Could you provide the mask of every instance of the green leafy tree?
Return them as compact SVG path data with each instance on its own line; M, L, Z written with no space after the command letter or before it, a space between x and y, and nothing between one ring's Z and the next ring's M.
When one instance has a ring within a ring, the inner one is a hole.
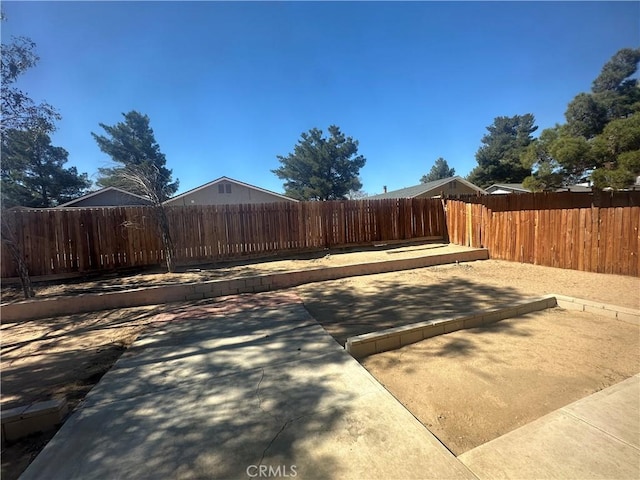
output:
M589 143L582 137L575 137L561 134L549 147L550 154L555 158L557 162L561 165L565 179L572 183L580 182L584 180L584 172L594 165L594 161L590 151L591 149Z
M522 181L523 187L533 192L554 191L562 185L563 178L561 173L554 169L552 164L548 163L543 163L539 165L537 172L533 175L527 177Z
M324 137L322 131L316 128L301 134L301 138L294 148L294 152L285 157L281 155L277 157L281 164L279 168L271 171L281 179L285 180L284 186L286 195L299 200L328 200L343 199L352 191L358 191L363 187L357 174L367 161L362 155L358 155L358 141L344 135L337 126L331 125L328 130L330 137Z
M523 180L523 186L533 192L554 190L561 186L564 178L562 172L562 168L550 152L551 145L557 140L560 134L560 126L556 124L556 127L543 130L539 137L530 143L521 156L522 165L526 168L535 169L534 173Z
M124 114L124 121L111 126L100 123L100 127L106 132L107 136L99 135L92 132L92 135L103 152L110 156L115 165L111 167L99 168L99 177L96 183L103 187L114 186L139 195L146 196L150 193L141 188L140 182L131 181L131 171L153 173L154 193L163 201L169 198L177 191L179 184L178 180L172 181L172 170L166 168L166 159L154 137L154 133L150 126L150 120L148 116L135 111Z
M565 185L582 182L591 179L597 188L623 188L631 184L640 173L639 159L640 155L640 89L636 79L630 78L636 73L640 56L640 49L621 49L605 64L600 74L593 82L591 92L578 94L569 104L565 115L567 123L544 131L527 149L521 158L524 166L533 167L534 173L527 180L527 185L544 189L556 187L559 179Z
M52 106L46 103L37 104L25 93L15 86L17 79L27 70L36 65L39 59L35 52L35 43L26 37L13 37L10 44L2 44L1 49L0 85L2 117L0 124L0 148L3 152L2 164L6 159L6 152L10 145L8 141L8 132L16 130L23 131L38 129L46 133L52 132L55 128L55 121L61 117ZM5 199L11 202L13 197L10 191L13 185L5 180L5 173L3 168L2 177L1 226L0 230L2 243L6 246L17 269L26 299L35 296L31 283L27 264L19 244L14 233L14 226L6 209ZM4 14L0 12L0 20L5 21ZM20 175L15 170L13 175ZM5 193L5 186L10 190Z
M569 133L574 136L580 136L589 139L600 133L606 124L608 120L607 110L600 98L588 93L580 93L570 102L565 113Z
M640 62L640 49L624 48L617 52L603 67L598 77L593 81L592 90L594 94L603 93L609 91L616 91L623 94L629 86L634 86L637 82L629 78L636 72L638 62Z
M368 197L369 195L368 193L361 189L357 190L351 190L347 193L346 198L349 200L362 200ZM360 176L359 178L358 176L358 181L361 185L362 183Z
M433 181L451 177L455 175L455 168L450 168L447 162L443 157L439 157L435 162L428 174L422 176L420 180L421 183L427 183Z
M631 78L637 69L637 65L640 60L640 49L633 49L625 48L616 53L603 67L600 74L592 83L592 91L588 93L580 93L569 103L565 115L569 132L575 136L580 136L590 139L600 134L608 123L619 118L625 117L640 110L640 90L637 83L637 79Z
M594 138L591 144L591 153L597 161L597 168L593 171L592 178L594 185L599 188L612 188L617 189L624 188L634 183L635 178L640 174L640 112L629 117L618 119L608 123L601 134Z
M494 123L487 128L489 133L484 136L481 141L483 145L479 149L476 154L477 165L466 178L473 183L482 187L486 187L494 183L521 183L532 171L524 165L520 158L533 139L532 134L538 127L534 125L535 119L533 115L528 113L524 115L516 115L512 117L499 116L495 118Z
M76 167L65 168L64 165L67 161L68 154L65 149L51 145L51 140L48 134L37 130L22 131L18 130L10 130L5 133L5 142L1 167L2 195L3 204L8 207L17 205L38 208L47 208L61 204L83 195L91 185L86 173L78 174Z
M26 37L13 37L10 44L2 44L1 67L1 95L2 121L0 125L0 133L3 137L8 130L25 130L37 128L46 132L51 132L55 130L55 121L61 118L59 114L52 106L45 102L37 104L24 92L18 88L15 84L19 77L27 70L35 66L40 59L35 52L35 43Z

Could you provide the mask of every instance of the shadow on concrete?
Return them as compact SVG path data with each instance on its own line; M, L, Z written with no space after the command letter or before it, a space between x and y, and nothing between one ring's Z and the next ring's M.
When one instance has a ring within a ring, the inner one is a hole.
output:
M355 284L349 279L317 283L311 286L303 286L296 289L310 313L343 346L348 337L352 336L439 318L458 317L509 304L522 299L522 295L515 289L509 287L499 288L460 278L454 278L421 285L411 280L411 276L407 274L407 281L387 280L381 275L371 275ZM489 328L511 330L510 326L498 323Z
M161 316L166 322L148 330L89 394L77 414L68 421L36 461L26 478L39 478L45 473L50 478L135 478L152 471L155 478L244 478L249 465L286 466L297 465L299 476L302 468L313 478L336 478L340 476L329 454L309 456L306 449L298 448L309 439L331 431L337 421L343 418L358 390L339 389L339 395L333 387L338 382L343 363L350 360L333 340L327 337L301 306L256 309L232 313L202 304L191 308L177 307ZM331 362L317 362L318 357L331 355ZM48 368L55 369L55 359Z
M214 312L220 315L287 302L295 301L295 297L280 294L281 300L274 302L269 296L257 295L249 302L250 294L223 299L216 299L190 303L184 302L148 307L139 307L47 318L29 321L3 322L1 326L2 340L2 370L1 385L3 410L49 399L55 396L63 396L72 402L83 398L90 388L97 383L141 332L151 326L158 326L174 321L182 321L199 314Z

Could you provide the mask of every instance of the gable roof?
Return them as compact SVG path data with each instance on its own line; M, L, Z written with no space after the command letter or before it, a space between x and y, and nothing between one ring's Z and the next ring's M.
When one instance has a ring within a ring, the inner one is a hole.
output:
M54 208L67 207L72 207L76 204L80 202L93 197L102 195L108 192L112 191L116 192L125 197L135 198L138 203L134 205L139 205L141 201L151 205L151 201L149 199L136 194L131 193L116 187L111 186L109 187L105 187L72 200L63 204L58 205L58 206ZM124 206L124 204L119 205L113 205L116 206Z
M554 191L559 192L566 191L577 192L592 192L593 190L591 186L587 186L578 184L573 184L575 185L567 185L559 188Z
M431 191L436 190L440 187L445 185L454 180L459 182L481 193L486 193L484 190L459 176L455 176L433 181L380 194L367 197L371 199L405 198L413 198Z
M204 189L215 185L221 182L228 182L232 183L259 191L285 199L289 201L298 202L298 200L288 197L284 195L249 184L230 178L231 177L222 176L210 182L200 186L187 191L181 194L166 200L164 203L172 202L176 200L180 199L188 195Z
M495 190L512 190L519 191L525 193L530 193L531 191L525 188L522 183L497 183L493 184L486 188L486 192L491 192Z

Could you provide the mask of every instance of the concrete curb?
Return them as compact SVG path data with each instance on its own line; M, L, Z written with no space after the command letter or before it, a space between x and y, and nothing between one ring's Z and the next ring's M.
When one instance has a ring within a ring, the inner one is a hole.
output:
M68 408L66 400L48 400L50 401L40 402L3 411L1 415L1 440L3 446L7 441L9 442L17 440L33 433L47 431L62 423L68 412Z
M640 310L631 309L614 305L561 295L554 295L557 301L559 307L570 310L575 310L588 312L604 316L635 325L640 326Z
M253 293L290 288L303 284L331 280L348 277L406 270L444 264L489 259L488 249L477 249L465 252L459 252L404 259L322 268L304 271L296 271L225 280L215 280L199 283L178 284L123 291L49 298L5 304L0 307L0 315L3 322L12 321L27 320L95 311L196 300L246 293Z
M459 330L484 326L508 318L557 306L554 295L550 295L531 300L524 300L508 306L484 311L477 314L460 317L440 319L412 324L356 336L348 338L345 344L345 348L355 359L360 359L370 355L396 349L425 339Z
M425 339L463 329L474 328L528 313L558 306L565 309L589 312L604 316L635 325L640 326L640 310L633 309L556 294L551 294L536 299L524 300L508 306L485 311L473 315L453 318L440 319L412 324L347 338L345 348L355 359L360 359L370 355L396 349Z

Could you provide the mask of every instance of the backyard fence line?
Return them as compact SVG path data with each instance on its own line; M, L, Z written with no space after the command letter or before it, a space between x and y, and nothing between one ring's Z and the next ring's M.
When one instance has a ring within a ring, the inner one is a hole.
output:
M180 264L192 264L311 251L319 249L363 245L379 242L444 236L446 227L442 202L438 199L398 199L370 200L203 206L167 207L166 211L175 249L175 260ZM122 268L158 265L164 262L164 254L153 208L140 206L107 208L14 210L6 212L7 222L33 276L102 272ZM1 278L17 277L17 273L7 248L3 243L1 254Z
M602 273L640 276L640 191L583 193L567 192L550 193L478 196L447 200L446 205L447 230L451 243L474 247L483 247L489 250L491 258L555 267Z
M296 253L327 248L365 245L378 242L448 236L450 243L489 249L491 258L595 272L640 276L640 192L556 193L470 196L446 199L446 215L440 199L400 199L172 207L166 209L174 242L176 262L183 265ZM32 276L97 273L123 268L161 265L165 260L155 215L151 207L117 207L112 208L12 210L4 214L16 242L20 247ZM1 278L15 278L18 272L4 243L1 252Z

